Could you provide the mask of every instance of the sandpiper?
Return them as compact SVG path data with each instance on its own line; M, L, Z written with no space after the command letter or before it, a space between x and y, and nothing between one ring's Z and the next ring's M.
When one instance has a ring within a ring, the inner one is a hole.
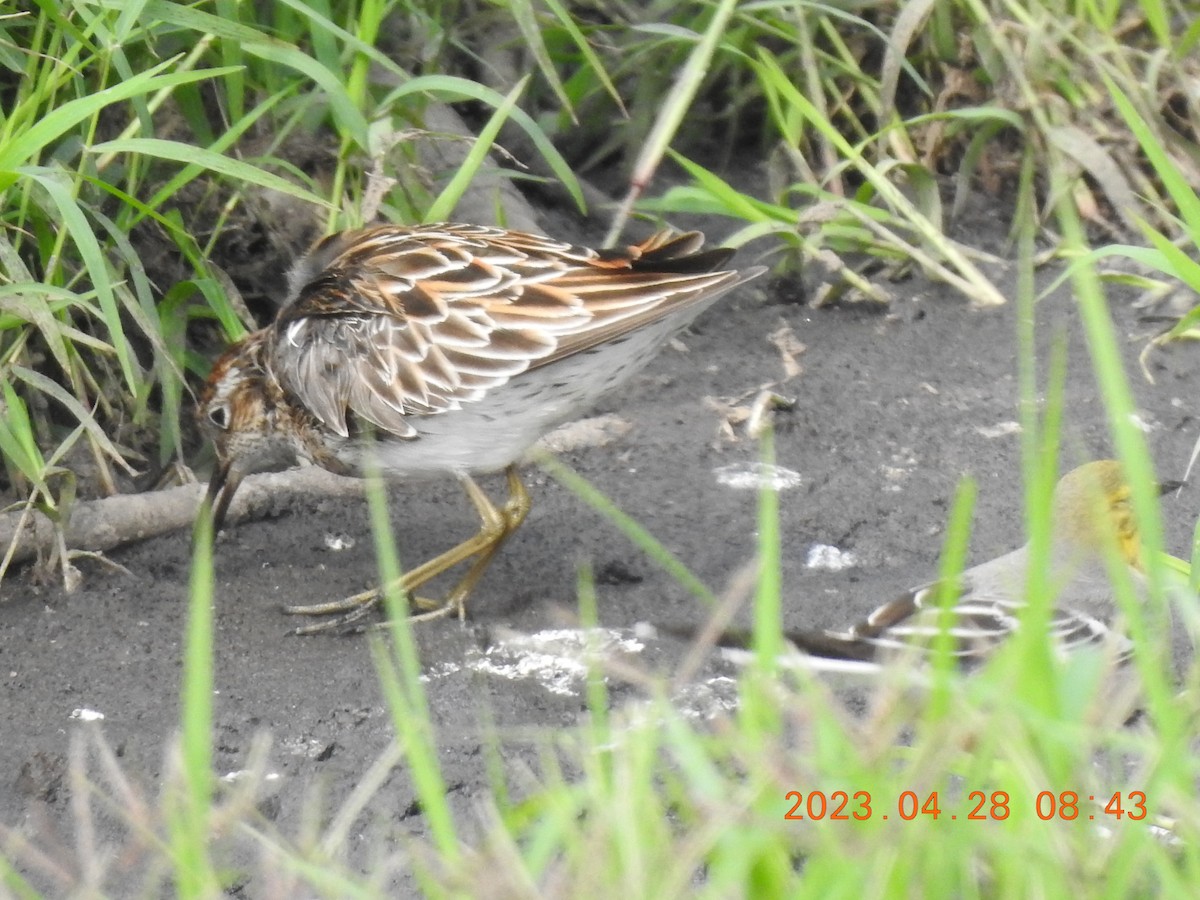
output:
M1046 624L1051 644L1061 658L1087 648L1104 648L1118 661L1128 661L1134 645L1120 624L1119 583L1123 582L1143 602L1148 595L1140 536L1131 505L1131 490L1118 460L1097 460L1082 465L1062 476L1054 490L1051 513L1052 530L1045 565L1045 586L1054 601ZM949 633L950 653L967 669L987 661L1020 627L1027 603L1032 550L1028 544L966 569L954 586L945 618L939 603L943 585L937 581L905 591L845 630L799 630L786 632L786 638L810 658L864 663L866 668L930 654L944 627ZM1172 652L1186 652L1188 635L1172 634ZM1195 603L1189 592L1173 585L1171 600ZM728 631L721 642L732 645L745 645L746 638ZM1178 487L1178 482L1159 485L1163 491Z
M318 242L290 274L289 297L271 324L243 338L215 362L196 415L215 446L217 463L207 491L215 528L219 528L240 482L245 475L308 461L340 474L362 475L373 465L388 478L405 479L450 474L457 475L482 522L478 534L406 573L399 587L409 594L453 566L471 561L455 588L423 618L465 613L465 602L502 543L523 521L531 504L514 464L546 431L583 412L645 365L664 342L725 293L766 271L721 269L734 251L725 248L702 250L702 234L664 232L623 250L594 250L535 235L476 225L437 224L412 227L384 225L332 235ZM328 617L298 633L345 627L362 619L381 599L377 589L334 602L284 608L290 614ZM507 470L508 500L498 508L471 476Z

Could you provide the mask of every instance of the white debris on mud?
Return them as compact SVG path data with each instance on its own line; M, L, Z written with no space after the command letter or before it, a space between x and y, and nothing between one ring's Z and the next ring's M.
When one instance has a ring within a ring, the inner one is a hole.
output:
M597 628L588 630L552 629L530 634L512 634L498 641L485 651L471 650L461 664L445 663L428 671L422 680L431 680L448 676L462 669L494 675L510 680L533 679L551 693L567 696L577 696L588 673L588 656L598 663L609 656L638 654L645 648L641 640L617 630Z
M857 560L851 551L844 551L831 545L817 543L810 546L806 555L805 567L809 569L832 571L836 572L852 568L857 565Z
M781 466L757 462L742 462L721 466L713 471L719 484L736 489L749 490L771 489L777 492L797 487L803 482L799 473Z

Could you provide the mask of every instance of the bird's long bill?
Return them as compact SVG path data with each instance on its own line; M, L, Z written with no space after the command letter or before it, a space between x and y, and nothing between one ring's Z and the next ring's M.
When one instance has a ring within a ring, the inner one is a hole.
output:
M232 500L241 481L241 475L233 471L232 464L218 462L212 474L205 499L200 511L201 516L210 515L213 535L221 529Z

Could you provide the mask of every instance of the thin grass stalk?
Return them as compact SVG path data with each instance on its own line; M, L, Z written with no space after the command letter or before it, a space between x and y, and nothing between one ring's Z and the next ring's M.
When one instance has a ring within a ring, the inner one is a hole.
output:
M615 213L604 243L605 248L615 246L635 203L649 184L664 154L672 142L708 71L720 40L737 6L737 0L719 0L708 26L679 73L632 169L629 191Z
M451 866L459 860L461 851L458 835L447 799L446 785L438 761L437 742L421 677L421 665L412 633L407 600L398 589L401 575L387 505L387 498L375 461L371 457L367 491L368 507L385 604L389 619L390 649L379 639L371 640L372 653L397 734L405 750L413 785L428 823L433 842L443 860Z
M173 805L170 821L176 885L180 898L207 898L219 891L219 883L209 852L208 824L212 805L213 782L211 749L213 713L213 539L212 518L207 507L202 507L195 524L180 698L181 733L180 742L182 781Z
M537 456L538 465L553 478L562 484L611 521L636 546L655 562L679 584L712 609L718 602L716 595L696 577L694 573L643 526L621 510L608 498L581 476L547 453Z
M965 476L958 483L952 505L939 567L936 594L938 631L931 643L931 666L933 677L929 702L926 709L926 723L934 723L943 719L950 711L952 685L958 676L957 641L951 630L955 622L954 606L961 597L961 576L965 568L971 532L971 523L977 490L974 480Z
M1116 337L1101 285L1093 267L1087 264L1074 267L1072 278L1100 392L1104 399L1114 443L1131 484L1133 508L1146 558L1160 555L1163 547L1163 531L1152 486L1155 482L1144 437L1132 421L1135 407L1123 367ZM1149 653L1135 654L1135 661L1147 694L1147 706L1153 718L1164 731L1164 740L1172 744L1178 737L1179 718L1170 714L1172 700L1161 666ZM1143 648L1152 646L1150 634L1166 634L1168 620L1161 565L1148 565L1146 573L1151 600L1150 609L1125 609L1132 639ZM1057 207L1065 247L1081 256L1087 251L1082 227L1074 207L1067 202Z

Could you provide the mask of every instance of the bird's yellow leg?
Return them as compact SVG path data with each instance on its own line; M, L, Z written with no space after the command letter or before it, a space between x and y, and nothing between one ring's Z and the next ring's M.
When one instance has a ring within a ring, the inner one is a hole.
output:
M482 554L444 602L420 600L421 605L438 607L433 612L414 616L415 621L441 617L451 609L458 609L464 615L466 598L500 545L525 516L529 508L529 497L514 468L510 467L508 474L510 498L502 510L497 508L473 479L463 475L460 482L480 517L481 527L475 535L423 564L404 573L392 587L407 595L460 563ZM373 588L343 599L320 604L285 606L284 612L291 615L320 616L335 616L329 620L295 629L295 634L310 634L333 629L342 629L357 622L380 604L383 594L381 588Z
M411 617L415 621L439 618L456 611L460 620L465 619L465 605L468 598L503 544L520 526L530 511L531 499L515 467L511 465L507 470L508 499L500 513L504 523L503 531L497 535L493 542L481 551L465 575L436 608L429 612Z

